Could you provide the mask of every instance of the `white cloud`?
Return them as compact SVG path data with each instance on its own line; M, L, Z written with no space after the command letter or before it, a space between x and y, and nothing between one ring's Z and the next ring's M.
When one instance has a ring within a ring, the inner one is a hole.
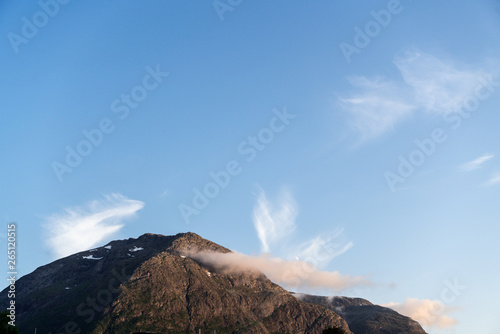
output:
M461 108L466 98L472 95L478 87L492 81L492 64L470 66L472 65L459 64L449 59L441 58L415 50L396 57L393 62L400 73L402 81L392 80L381 78L369 78L362 76L349 77L348 81L358 91L347 97L340 97L338 101L343 109L348 111L351 117L351 124L361 135L363 140L376 137L394 128L397 124L418 111L441 115L445 115L456 111Z
M370 79L360 76L348 77L349 82L360 91L348 98L340 98L339 101L344 110L347 110L352 116L351 124L356 130L362 134L364 140L375 137L393 128L400 121L412 113L415 106L408 102L402 96L407 95L392 82L380 78Z
M343 228L339 228L320 234L313 238L297 246L297 242L290 242L292 233L296 228L295 219L298 214L296 203L288 191L282 191L279 198L276 203L272 203L268 200L264 191L261 189L255 206L253 218L255 228L261 243L261 250L266 253L270 252L274 253L278 253L288 259L302 260L310 263L316 266L323 267L327 266L335 257L344 253L353 246L353 242L348 240L345 235Z
M461 169L465 171L471 171L481 167L481 165L490 160L494 157L494 155L488 154L481 156L472 161L466 163L460 166Z
M447 114L454 111L463 103L464 99L472 94L477 86L481 83L480 79L488 76L489 72L484 70L465 65L455 64L452 60L444 59L440 59L432 55L417 51L409 52L402 56L396 57L394 63L400 71L405 83L412 87L414 91L415 103L421 107L426 111L441 114Z
M249 256L235 252L227 253L205 252L185 252L186 255L201 262L215 267L227 273L232 273L254 271L259 271L263 273L272 281L283 286L287 289L329 289L333 292L337 292L343 290L353 287L371 284L368 280L362 277L352 277L347 275L343 275L336 271L334 272L320 271L313 264L297 260L287 261L277 258L272 258L267 255L253 256Z
M296 204L288 191L283 191L276 207L270 203L265 194L261 189L257 202L253 212L253 222L260 240L263 253L264 252L269 252L271 243L275 242L290 234L296 228L295 221L297 213Z
M423 326L430 328L436 327L440 329L450 328L459 322L448 314L454 311L455 309L448 307L442 302L438 300L419 299L413 298L409 298L403 303L390 303L382 306L388 307L404 315L409 317L418 322Z
M95 200L83 206L72 207L64 209L62 213L53 214L47 218L44 225L47 235L46 243L57 259L84 250L92 248L116 233L124 226L122 220L125 218L133 215L144 206L143 202L129 199L120 194L113 194L108 196L105 196L103 200Z
M321 234L299 246L298 256L297 257L301 259L314 264L320 267L326 265L336 257L346 252L353 246L353 242L346 239L343 228L334 229L336 230Z
M493 176L486 182L487 187L488 186L490 186L494 185L498 183L500 183L500 174L497 174Z

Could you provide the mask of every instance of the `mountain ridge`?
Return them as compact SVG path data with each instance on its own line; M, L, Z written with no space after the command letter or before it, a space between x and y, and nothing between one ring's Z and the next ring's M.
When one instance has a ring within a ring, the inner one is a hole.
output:
M38 268L31 273L20 278L17 284L18 324L22 332L34 332L35 327L41 333L129 333L137 331L148 331L160 333L185 333L200 330L211 330L250 333L321 333L326 327L340 327L348 334L352 333L346 320L331 308L297 299L292 294L271 281L261 272L229 274L206 265L185 255L191 251L231 252L229 249L205 239L194 233L188 232L170 236L148 233L139 237L112 241L103 246L70 255ZM0 302L3 306L7 301L5 288L0 294Z
M376 305L365 299L361 298L352 298L340 296L319 296L304 294L298 294L298 298L302 301L322 306L326 308L334 311L342 317L348 324L350 329L357 334L361 333L380 334L394 333L403 334L411 333L414 334L427 334L418 322L389 308Z

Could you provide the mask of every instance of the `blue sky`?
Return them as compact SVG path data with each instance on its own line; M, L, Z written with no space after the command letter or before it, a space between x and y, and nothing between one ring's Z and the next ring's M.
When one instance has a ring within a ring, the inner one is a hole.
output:
M314 263L318 272L338 272L345 285L325 284L290 286L297 291L360 296L417 318L431 333L499 333L500 327L497 300L498 255L500 175L499 146L500 99L499 56L500 1L464 1L458 5L443 1L374 1L311 3L292 1L181 1L103 1L98 4L63 0L0 4L0 61L1 151L0 215L4 248L8 222L18 223L18 269L21 276L56 258L115 239L133 237L149 232L167 235L190 231L255 259L277 258ZM358 277L371 283L359 284Z

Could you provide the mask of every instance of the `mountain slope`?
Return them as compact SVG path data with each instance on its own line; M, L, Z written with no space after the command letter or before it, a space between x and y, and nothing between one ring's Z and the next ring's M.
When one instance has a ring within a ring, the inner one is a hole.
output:
M336 312L320 306L299 301L288 292L270 281L261 273L226 274L183 255L183 251L191 249L225 252L230 250L190 233L173 236L146 234L136 239L114 241L103 247L72 255L39 268L32 273L21 278L17 283L18 326L23 333L33 333L36 327L39 333L128 333L136 331L148 331L160 333L186 333L201 329L205 332L214 330L228 332L261 333L320 333L326 327L340 327L350 334L347 324ZM0 304L6 305L6 289L0 293Z
M325 307L336 312L344 318L348 324L350 329L356 334L426 334L419 323L408 317L402 315L391 309L373 304L365 299L359 298L314 296L305 294L296 294L300 300Z

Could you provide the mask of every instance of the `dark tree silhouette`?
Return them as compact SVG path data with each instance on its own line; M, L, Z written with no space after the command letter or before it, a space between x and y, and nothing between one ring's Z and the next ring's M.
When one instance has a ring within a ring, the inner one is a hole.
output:
M331 328L324 329L322 333L325 334L346 334L346 332L341 328L335 328L329 327Z

